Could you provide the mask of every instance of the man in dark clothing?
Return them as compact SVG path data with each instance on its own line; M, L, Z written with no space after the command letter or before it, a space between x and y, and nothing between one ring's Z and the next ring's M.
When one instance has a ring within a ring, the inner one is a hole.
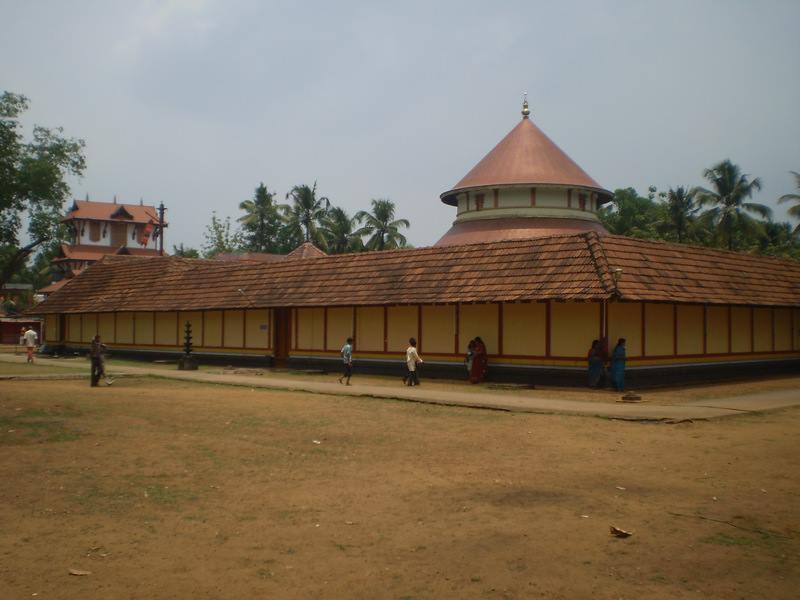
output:
M95 335L91 343L90 351L91 367L91 387L97 387L101 376L106 377L106 382L108 386L114 381L106 376L103 354L106 348L105 344L102 343L99 335Z

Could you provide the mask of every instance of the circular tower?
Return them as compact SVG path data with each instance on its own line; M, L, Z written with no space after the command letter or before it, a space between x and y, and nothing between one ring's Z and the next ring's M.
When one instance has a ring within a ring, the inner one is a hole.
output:
M522 120L463 178L452 189L440 195L442 202L457 207L457 217L450 230L437 242L436 246L442 246L525 238L588 231L607 233L596 214L599 207L610 200L612 195L587 174L531 121L527 98L522 108Z

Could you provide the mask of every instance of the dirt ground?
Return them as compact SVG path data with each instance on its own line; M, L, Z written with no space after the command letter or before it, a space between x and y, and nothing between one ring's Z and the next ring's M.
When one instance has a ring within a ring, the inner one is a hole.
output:
M84 381L0 381L0 589L2 598L570 598L793 598L800 584L800 483L796 474L800 433L800 410L794 409L676 425L632 423L580 417L521 414L366 399L297 394L126 377L109 387L90 388ZM608 533L610 524L634 532L631 538L617 540ZM90 572L84 576L69 575L70 568Z
M640 393L646 402L657 404L680 404L686 402L759 392L788 389L793 390L800 389L800 376L775 376L764 378L723 383L697 384L683 387L679 386L645 390ZM424 389L473 393L484 393L488 391L498 395L510 394L535 397L593 402L613 402L619 399L619 393L609 389L602 390L577 387L528 386L487 382L479 385L472 385L463 380L423 379ZM336 382L340 373L324 373L309 371L201 365L200 370L208 373L238 375L257 375L266 378ZM0 375L37 374L52 374L89 372L89 362L85 357L54 359L40 357L34 367L0 362ZM108 371L113 374L115 368L124 367L144 368L155 374L163 370L175 370L175 361L149 361L113 358L107 361ZM363 375L357 372L353 379L353 384L398 387L402 383L400 378L381 375Z

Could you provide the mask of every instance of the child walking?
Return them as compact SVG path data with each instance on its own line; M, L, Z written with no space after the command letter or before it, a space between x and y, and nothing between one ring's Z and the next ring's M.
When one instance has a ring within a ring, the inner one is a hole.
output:
M341 348L341 355L343 360L344 370L343 374L339 379L340 385L346 377L346 385L351 385L350 381L352 373L352 338L347 338L345 345Z
M420 385L417 373L417 365L423 362L416 349L417 343L415 338L409 338L409 346L406 352L406 364L408 372L403 380L408 386Z

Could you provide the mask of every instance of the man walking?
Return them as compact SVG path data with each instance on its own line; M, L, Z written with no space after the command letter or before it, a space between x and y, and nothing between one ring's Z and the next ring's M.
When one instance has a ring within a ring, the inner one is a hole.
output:
M350 380L352 373L352 338L347 338L345 345L341 348L341 354L343 361L344 370L343 374L339 379L340 385L346 378L346 385L351 385Z
M37 345L38 340L38 336L36 332L32 327L28 327L23 336L27 352L27 363L32 364L34 363L33 353Z
M97 387L101 376L106 378L106 384L110 386L114 381L106 375L103 353L107 347L101 341L99 333L92 340L90 348L91 372L91 387Z

